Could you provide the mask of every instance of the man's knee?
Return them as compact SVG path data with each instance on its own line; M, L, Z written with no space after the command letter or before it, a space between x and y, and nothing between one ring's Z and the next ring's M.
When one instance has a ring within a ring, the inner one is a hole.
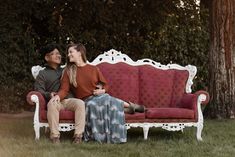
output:
M48 112L56 110L58 110L58 104L57 104L54 102L49 101L47 105L47 108Z
M83 109L84 110L85 109L85 105L84 101L80 100L81 99L76 99L74 102L76 110L77 109Z

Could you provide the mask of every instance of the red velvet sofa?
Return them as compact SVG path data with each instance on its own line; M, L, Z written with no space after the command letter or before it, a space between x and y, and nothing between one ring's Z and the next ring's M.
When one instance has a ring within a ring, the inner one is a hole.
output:
M203 127L203 115L201 109L201 104L207 104L209 100L209 96L207 92L203 91L198 91L194 93L191 93L191 87L193 83L193 79L197 70L195 66L189 65L185 67L175 64L162 65L159 63L149 59L145 59L134 61L126 55L113 49L98 56L94 61L88 64L97 65L107 80L110 87L109 94L122 100L134 102L146 106L146 113L136 113L132 115L128 114L125 115L127 129L134 127L143 127L144 138L147 139L149 128L154 127L159 127L171 131L183 131L184 128L193 126L197 128L196 136L198 140L202 140L201 135ZM37 140L40 136L40 127L48 127L46 112L46 101L40 93L33 91L27 95L27 101L31 104L36 104L36 107L34 119L34 127ZM74 113L70 111L64 110L60 112L60 131L68 131L74 129L73 119L74 121ZM36 66L32 68L33 77L36 77L39 71L44 68Z

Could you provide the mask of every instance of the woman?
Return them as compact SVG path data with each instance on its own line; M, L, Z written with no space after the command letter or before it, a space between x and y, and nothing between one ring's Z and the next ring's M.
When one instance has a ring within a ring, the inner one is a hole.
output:
M79 98L85 101L86 107L86 128L84 137L86 141L91 140L95 140L100 142L113 143L121 143L126 142L127 138L126 135L127 133L125 125L124 111L124 107L126 107L129 113L133 113L135 110L140 112L144 112L144 107L139 105L133 104L131 105L119 99L113 97L107 94L108 87L107 82L102 74L99 69L95 66L87 64L86 53L86 48L81 44L70 44L67 49L68 57L67 66L65 70L61 81L61 85L60 89L58 93L53 99L53 101L59 101L64 98L69 91L71 89L76 98Z

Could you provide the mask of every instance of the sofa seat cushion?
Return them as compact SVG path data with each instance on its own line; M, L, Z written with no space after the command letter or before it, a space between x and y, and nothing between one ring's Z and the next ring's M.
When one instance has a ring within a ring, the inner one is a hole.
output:
M148 108L146 112L146 118L153 119L157 118L160 119L169 119L173 118L172 119L176 118L189 119L194 119L195 115L194 111L189 109L181 108Z
M73 111L65 110L61 110L59 114L60 121L67 120L74 121L74 112ZM47 111L44 111L40 112L40 121L44 121L47 120Z
M125 114L125 118L126 122L128 120L141 120L145 119L145 113L137 113L133 114Z

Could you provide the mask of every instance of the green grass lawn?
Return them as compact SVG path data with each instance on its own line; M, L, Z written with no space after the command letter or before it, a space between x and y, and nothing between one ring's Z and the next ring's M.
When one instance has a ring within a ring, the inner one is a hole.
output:
M72 144L72 138L73 132L65 133L61 133L61 144L57 145L53 145L48 139L48 134L45 134L41 128L41 137L39 141L34 141L34 133L33 129L32 118L4 118L0 118L0 157L68 157L83 157L87 156L92 157L166 157L233 157L235 153L235 120L206 120L204 126L202 137L203 137L203 142L197 142L195 134L197 129L193 128L186 128L183 133L179 132L169 132L158 128L156 129L150 129L148 140L144 140L143 137L142 130L137 128L128 130L128 142L125 144L101 144L94 142L83 143L79 145Z

